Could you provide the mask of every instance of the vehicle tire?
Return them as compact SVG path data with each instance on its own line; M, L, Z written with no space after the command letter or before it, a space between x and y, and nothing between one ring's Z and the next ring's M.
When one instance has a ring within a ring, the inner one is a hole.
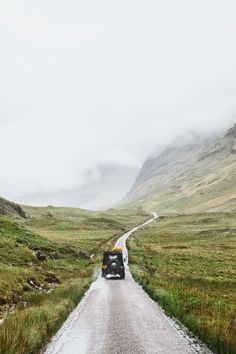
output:
M125 277L125 273L124 272L120 274L120 279L124 279Z

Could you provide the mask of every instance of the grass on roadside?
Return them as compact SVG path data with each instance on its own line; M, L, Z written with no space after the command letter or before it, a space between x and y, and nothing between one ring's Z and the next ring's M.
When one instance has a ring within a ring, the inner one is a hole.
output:
M176 317L205 342L216 352L221 354L225 353L232 354L236 352L236 233L236 215L232 213L220 213L216 214L200 214L168 218L163 218L146 228L142 229L133 237L129 241L131 270L135 279L139 282L152 298L161 304L168 314Z
M99 269L102 251L111 248L118 236L128 228L144 221L149 216L141 210L121 211L112 210L104 213L96 213L78 209L58 208L51 207L43 208L23 207L29 218L13 220L7 217L0 217L0 318L7 314L5 321L0 327L0 354L30 354L37 353L48 341L59 328L71 311L79 301ZM35 253L38 248L46 257L45 261L38 260ZM93 255L92 258L80 256L81 251L87 255ZM51 253L57 254L57 258L50 258Z
M26 309L17 311L17 313L13 316L9 316L0 330L0 354L19 354L38 353L42 347L46 344L49 338L58 330L74 307L76 306L83 295L89 284L89 273L87 278L77 278L76 280L67 282L64 285L57 288L52 292L48 294L32 294L27 297L30 300L29 305Z

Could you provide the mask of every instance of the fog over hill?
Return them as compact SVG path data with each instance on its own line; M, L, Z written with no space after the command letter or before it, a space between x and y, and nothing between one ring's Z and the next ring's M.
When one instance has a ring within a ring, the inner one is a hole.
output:
M171 144L167 146L161 154L156 155L152 154L146 159L136 180L128 194L132 198L136 198L146 193L159 186L166 184L171 180L178 176L193 166L204 152L206 152L210 145L217 139L216 136L204 136L190 131L189 133L183 134L176 138Z
M140 206L148 210L156 210L166 212L187 212L236 210L236 124L222 136L213 138L193 139L192 143L189 141L181 143L175 143L166 148L161 154L155 157L149 157L145 162L135 182L127 196L124 202L126 204Z

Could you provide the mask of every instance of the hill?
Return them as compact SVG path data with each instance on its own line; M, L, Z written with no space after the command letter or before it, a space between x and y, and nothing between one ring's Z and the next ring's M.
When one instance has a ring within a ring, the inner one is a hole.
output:
M25 213L20 205L7 200L1 197L0 198L0 215L10 215L12 216L26 218L26 214Z
M190 144L174 145L170 146L160 155L155 158L150 158L144 163L143 167L130 192L123 203L134 206L140 206L148 210L156 210L162 212L190 212L215 211L231 211L236 209L236 123L225 135L219 138L194 142Z

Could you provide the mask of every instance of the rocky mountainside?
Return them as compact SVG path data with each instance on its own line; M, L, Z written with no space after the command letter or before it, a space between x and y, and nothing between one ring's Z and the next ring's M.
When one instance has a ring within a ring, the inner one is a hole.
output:
M148 210L153 210L169 212L190 212L207 211L230 210L236 210L236 123L225 135L219 138L195 142L191 144L173 145L165 150L162 154L155 158L149 159L145 162L141 171L124 203L143 207Z
M20 217L26 218L26 214L25 213L21 207L20 205L16 204L5 199L0 197L0 215L8 215Z
M199 136L188 136L187 140L185 136L178 138L159 155L154 157L150 157L144 162L143 166L130 191L127 196L130 200L136 199L158 187L166 184L170 181L176 178L192 167L198 160L209 148L213 141L213 139L205 139Z

